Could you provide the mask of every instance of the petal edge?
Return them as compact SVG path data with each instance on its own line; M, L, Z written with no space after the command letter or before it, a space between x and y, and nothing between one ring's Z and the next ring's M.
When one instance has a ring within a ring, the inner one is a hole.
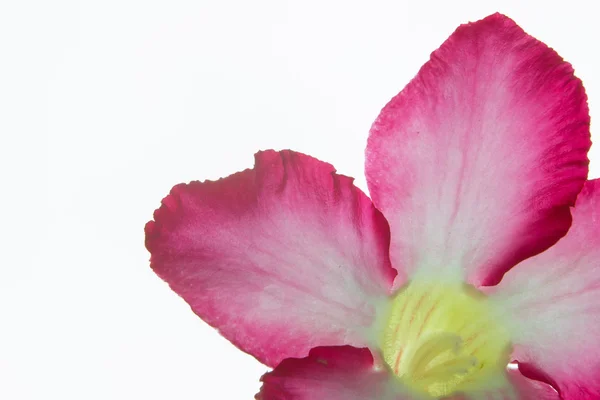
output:
M490 285L498 282L503 274L519 262L548 248L567 232L571 219L569 211L587 176L588 166L587 152L590 144L587 98L580 81L574 76L572 67L553 50L527 34L509 18L497 13L480 21L460 26L422 68L414 79L386 105L372 127L366 153L367 182L375 205L383 212L391 226L391 255L393 266L411 276L418 272L449 275L457 279L467 278L474 285Z
M267 151L256 154L256 167L214 182L197 182L175 186L146 227L146 245L151 254L151 268L189 303L193 311L237 346L268 365L275 367L283 358L305 356L313 346L349 344L367 346L380 303L387 295L395 274L388 260L389 232L386 221L361 191L353 185L351 178L336 174L332 166L305 155L289 151Z

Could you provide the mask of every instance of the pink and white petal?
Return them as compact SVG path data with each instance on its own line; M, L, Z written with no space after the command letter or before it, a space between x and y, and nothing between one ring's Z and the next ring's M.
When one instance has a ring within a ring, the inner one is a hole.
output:
M515 351L512 357L555 386L564 400L575 400L600 399L600 309L600 179L586 182L573 210L573 224L567 235L547 251L523 262L507 273L498 286L489 288L490 298L510 328Z
M389 369L377 367L369 350L365 348L360 349L348 346L340 347L319 347L311 350L308 357L300 359L286 359L271 372L264 375L261 379L263 383L260 392L254 397L258 400L314 400L318 399L337 400L421 400L425 399L409 393L408 389L403 389L398 379L391 373Z
M386 105L372 127L366 152L366 170L368 186L375 205L384 213L391 227L391 265L411 276L419 272L458 279L464 278L476 285L496 284L505 272L521 261L548 248L567 232L571 219L569 211L586 178L588 170L587 152L590 146L589 118L585 92L579 79L574 77L572 67L553 50L527 34L509 18L497 13L480 21L460 26L421 69L416 77Z
M395 275L388 258L389 230L387 223L363 192L355 187L351 178L336 174L331 165L292 151L266 151L255 154L255 167L217 181L195 182L175 186L146 226L146 245L151 254L151 268L190 305L193 311L237 346L267 365L275 366L284 358L305 356L311 348L320 345L345 345L369 346L376 335L372 332L379 305L385 302Z
M367 348L360 349L348 346L339 347L319 347L311 350L308 357L300 359L286 359L271 372L264 375L260 380L264 383L255 398L259 400L307 400L320 399L345 400L433 400L432 397L412 391L386 367L376 365L370 352ZM548 384L526 378L515 368L482 384L480 388L463 394L456 394L443 398L447 400L560 400L558 393Z
M518 367L507 369L505 376L499 377L498 381L488 387L483 387L479 390L461 395L453 396L448 400L561 400L559 395L553 387L546 383L530 379L524 376L519 372Z

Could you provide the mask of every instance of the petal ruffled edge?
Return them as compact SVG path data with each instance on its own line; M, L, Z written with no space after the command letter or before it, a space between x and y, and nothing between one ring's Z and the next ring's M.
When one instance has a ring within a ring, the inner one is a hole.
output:
M175 186L146 226L146 245L151 254L151 268L190 305L193 311L237 346L267 365L275 366L284 358L305 356L312 347L320 345L345 345L369 346L378 334L371 332L376 328L379 307L386 302L395 274L389 263L389 229L384 218L364 193L354 186L351 178L337 174L331 165L300 153L289 151L263 151L255 155L255 167L217 181L195 182Z
M420 273L458 280L466 279L475 286L496 284L503 274L519 262L548 248L566 233L571 223L570 209L587 176L590 141L587 98L580 80L573 75L573 69L556 52L523 31L514 21L499 13L479 21L460 26L432 56L410 83L386 105L372 127L366 152L367 183L375 205L384 213L391 227L391 259L400 276Z

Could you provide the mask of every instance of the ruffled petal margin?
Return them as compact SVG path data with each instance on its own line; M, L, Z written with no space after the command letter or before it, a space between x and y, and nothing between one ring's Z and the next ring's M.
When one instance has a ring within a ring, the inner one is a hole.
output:
M496 14L476 22L460 26L421 69L416 77L386 105L372 127L366 152L366 170L368 186L375 205L384 213L391 227L391 260L400 275L412 276L420 272L438 277L447 275L457 280L464 279L477 286L498 283L503 274L519 262L548 248L566 233L571 223L570 209L587 177L590 141L587 99L581 83L573 74L573 68L553 50L527 34L509 18Z
M255 154L255 167L217 181L195 182L175 186L146 226L146 245L151 254L151 268L190 305L193 311L237 346L269 366L275 366L284 358L306 356L312 347L323 345L343 345L368 346L375 338L374 328L379 306L384 303L396 273L389 263L389 229L386 221L362 192L354 186L351 178L336 174L331 165L292 151L266 151Z

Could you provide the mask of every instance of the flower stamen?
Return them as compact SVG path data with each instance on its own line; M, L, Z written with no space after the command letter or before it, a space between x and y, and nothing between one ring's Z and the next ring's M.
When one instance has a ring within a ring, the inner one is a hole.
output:
M495 374L510 361L506 349L510 347L507 332L494 319L484 295L477 292L472 288L461 285L413 282L403 288L396 297L388 318L388 324L385 330L382 349L385 360L404 383L418 390L435 397L447 396L478 384L490 374Z

